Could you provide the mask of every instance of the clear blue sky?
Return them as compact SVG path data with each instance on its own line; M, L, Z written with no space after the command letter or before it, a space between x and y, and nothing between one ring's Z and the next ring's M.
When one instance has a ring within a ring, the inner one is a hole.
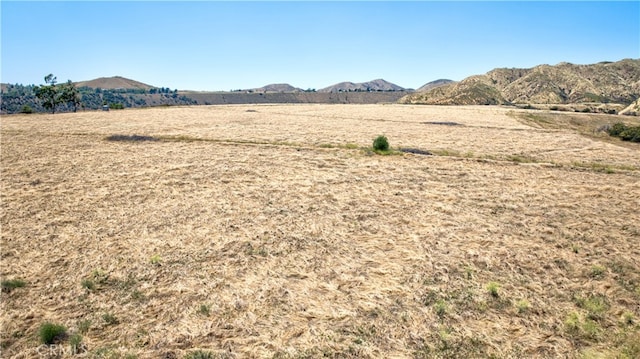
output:
M496 67L532 67L539 64L556 64L563 61L580 64L640 57L640 1L603 2L318 2L12 2L0 2L1 20L1 81L5 83L42 84L45 74L54 73L60 82L70 79L76 81L118 75L160 87L196 90L222 90L254 88L273 83L286 83L303 88L321 88L343 81L362 82L382 78L404 87L417 88L430 81L441 78L460 80L471 75L484 73Z

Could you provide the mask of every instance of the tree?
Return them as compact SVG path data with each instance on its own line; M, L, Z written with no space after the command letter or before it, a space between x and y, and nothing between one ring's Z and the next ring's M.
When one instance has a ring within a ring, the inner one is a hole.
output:
M44 109L50 109L52 114L54 114L57 106L62 103L69 104L75 113L81 102L80 94L79 92L71 80L69 80L65 83L57 87L57 79L52 73L44 77L46 85L39 86L34 88L36 97L42 101Z
M81 104L80 96L79 92L71 80L66 81L68 82L61 86L61 102L63 102L71 105L73 109L73 112L77 112L77 107Z
M35 88L36 97L42 101L43 101L43 107L47 109L51 109L52 113L55 113L55 109L57 105L61 102L61 94L56 87L57 79L53 74L49 74L44 78L46 85L40 86Z

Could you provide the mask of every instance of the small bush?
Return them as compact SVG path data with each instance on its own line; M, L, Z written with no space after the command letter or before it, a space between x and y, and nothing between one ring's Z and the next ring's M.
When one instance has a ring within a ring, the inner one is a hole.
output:
M102 315L102 319L109 325L114 325L119 323L119 322L116 316L110 313L106 313Z
M376 138L373 142L373 149L376 151L388 151L389 149L389 143L387 137L381 135Z
M20 279L13 279L11 280L3 280L1 283L1 287L3 292L11 292L13 289L25 287L26 286L26 282Z
M86 289L90 291L92 291L96 289L96 286L94 281L90 279L82 279L81 282L81 286Z
M205 304L201 304L198 310L198 313L203 315L205 316L209 316L210 314L210 306Z
M587 318L593 320L601 320L605 318L605 315L609 308L610 307L606 297L599 295L590 295L587 297L575 297L574 300L579 307L587 311Z
M46 323L42 324L39 330L39 336L41 343L48 345L55 344L65 339L67 335L67 330L64 326L51 323Z
M435 304L434 309L437 315L442 318L447 312L447 305L445 301L441 299L442 300L438 300Z
M159 255L155 254L150 259L150 263L154 265L160 265L161 259L161 257Z
M213 359L214 357L213 353L212 353L208 351L201 350L197 350L188 354L183 358L188 359Z
M577 338L581 338L589 340L594 340L598 338L602 330L598 323L592 320L587 318L583 318L579 313L575 312L570 312L567 316L564 322L566 332L571 335Z
M499 293L498 291L500 287L500 286L498 283L494 282L489 282L487 285L487 290L492 297L497 298L499 297Z
M21 109L21 111L20 112L24 114L31 114L35 111L28 105L24 105Z
M77 323L78 331L81 334L86 334L89 330L91 327L92 321L90 320L82 320Z
M526 312L530 309L530 302L525 299L521 299L523 300L519 300L516 304L516 307L518 311L518 313L522 314Z
M590 270L590 277L591 277L595 279L601 279L605 276L606 270L607 269L603 266L599 265L593 265Z
M69 337L69 343L72 354L78 354L86 350L83 343L82 342L83 337L79 334L75 334Z

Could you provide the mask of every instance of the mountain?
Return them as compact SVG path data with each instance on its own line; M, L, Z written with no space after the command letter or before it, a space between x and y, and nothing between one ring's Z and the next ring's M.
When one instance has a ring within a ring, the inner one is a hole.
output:
M343 82L318 90L318 92L358 92L381 91L405 91L406 89L382 79L377 79L375 80L361 83Z
M302 92L303 90L299 88L297 88L289 84L283 83L285 84L271 84L258 88L253 89L254 92L272 92L283 93L298 92Z
M133 80L118 76L113 77L103 77L91 80L77 82L75 83L76 87L85 87L107 89L141 89L148 90L156 87Z
M560 104L583 103L616 103L629 104L640 97L640 59L625 59L617 62L604 62L588 65L578 65L567 63L561 63L554 66L542 65L527 69L511 68L497 68L483 75L471 76L459 82L446 84L426 91L409 95L401 99L402 103L453 105L514 104Z
M437 79L439 80L432 81L422 86L415 91L418 92L425 92L438 87L452 83L456 82L455 81L447 79Z

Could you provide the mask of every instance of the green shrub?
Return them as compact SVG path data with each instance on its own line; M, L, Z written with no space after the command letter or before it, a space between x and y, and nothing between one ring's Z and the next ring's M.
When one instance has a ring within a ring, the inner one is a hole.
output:
M21 111L20 112L24 114L30 114L34 112L34 110L28 105L24 105L21 109Z
M640 142L640 126L627 126L623 123L619 122L610 127L607 132L611 136L618 137L625 141Z
M205 304L201 304L198 310L198 313L203 315L205 316L209 316L210 314L210 306Z
M48 345L54 344L59 342L65 339L67 335L67 330L64 326L51 323L47 322L47 323L42 324L39 330L39 335L41 343Z
M622 140L627 141L636 142L640 142L640 126L635 126L637 127L627 127L619 136Z
M530 308L531 305L530 304L526 299L521 299L516 303L516 307L519 313L521 314L527 312Z
M3 280L1 283L1 287L3 292L11 292L13 289L20 288L24 287L26 284L26 282L20 279L14 279L10 280Z
M81 286L86 289L90 291L92 291L96 289L96 286L94 281L90 279L86 279L86 278L81 280Z
M618 122L609 128L608 131L607 131L610 136L614 136L616 137L620 135L626 128L627 127L623 124L625 123Z
M373 149L376 151L388 151L389 149L389 143L387 137L381 135L376 138L373 142Z
M439 300L435 303L434 310L438 316L442 318L447 312L447 305L445 301L441 299L442 300Z

